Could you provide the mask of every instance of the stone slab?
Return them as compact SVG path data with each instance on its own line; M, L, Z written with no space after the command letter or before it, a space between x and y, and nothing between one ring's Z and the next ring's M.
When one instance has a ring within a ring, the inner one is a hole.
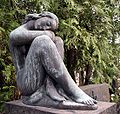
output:
M79 87L83 90L83 91L93 98L99 101L102 101L109 102L110 100L109 88L108 84L104 83L105 84L93 84Z
M116 108L116 104L114 103L102 102L98 102L98 109L96 110L67 110L66 108L66 110L51 108L36 106L32 106L26 105L21 102L21 100L18 100L16 101L7 102L6 105L6 114L117 114Z

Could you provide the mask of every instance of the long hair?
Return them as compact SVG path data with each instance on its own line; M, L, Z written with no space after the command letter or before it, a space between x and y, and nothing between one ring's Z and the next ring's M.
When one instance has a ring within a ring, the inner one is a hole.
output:
M56 20L56 21L58 25L59 21L58 17L54 14L50 12L44 11L45 12L41 12L40 14L35 13L33 14L28 14L25 18L23 22L23 24L24 24L30 21L31 20L36 20L42 17L48 17L53 19Z

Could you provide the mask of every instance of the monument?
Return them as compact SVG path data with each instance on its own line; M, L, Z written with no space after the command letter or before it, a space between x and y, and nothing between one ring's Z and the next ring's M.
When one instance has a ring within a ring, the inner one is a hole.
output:
M97 101L92 98L89 96L78 87L71 77L65 66L63 61L64 57L64 45L62 39L59 37L55 36L55 31L58 27L58 23L59 23L58 17L54 14L50 12L43 12L39 14L28 14L25 19L22 25L14 30L10 33L10 49L15 67L16 68L17 80L17 85L21 92L22 96L22 102L25 104L33 106L38 106L51 107L65 109L84 109L86 110L91 109L89 110L97 109Z

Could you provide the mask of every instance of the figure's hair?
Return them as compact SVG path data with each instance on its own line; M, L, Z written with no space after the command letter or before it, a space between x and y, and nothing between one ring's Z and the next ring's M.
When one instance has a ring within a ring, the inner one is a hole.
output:
M39 14L36 13L32 14L28 14L25 18L23 22L23 24L24 24L31 20L36 20L42 17L48 17L53 19L56 20L57 23L59 23L59 21L58 17L54 14L50 12L45 11Z
M48 17L56 20L57 23L59 23L59 21L58 17L54 14L50 12L45 11L45 12L40 13L39 16L44 17Z

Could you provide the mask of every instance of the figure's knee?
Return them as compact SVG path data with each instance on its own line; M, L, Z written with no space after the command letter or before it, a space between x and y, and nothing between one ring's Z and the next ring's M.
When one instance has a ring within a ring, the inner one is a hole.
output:
M31 45L32 48L34 48L35 52L39 52L39 53L44 50L48 50L50 48L55 48L55 44L54 43L49 36L45 35L41 35L41 36L36 37L33 41Z
M49 36L46 35L42 35L37 37L33 40L33 43L36 43L34 44L39 43L37 44L42 43L43 43L47 41L48 42L51 40Z
M50 37L46 35L42 35L37 37L33 40L32 45L34 45L34 47L39 48L37 47L41 48L40 47L48 46L48 43L49 45L52 41Z

